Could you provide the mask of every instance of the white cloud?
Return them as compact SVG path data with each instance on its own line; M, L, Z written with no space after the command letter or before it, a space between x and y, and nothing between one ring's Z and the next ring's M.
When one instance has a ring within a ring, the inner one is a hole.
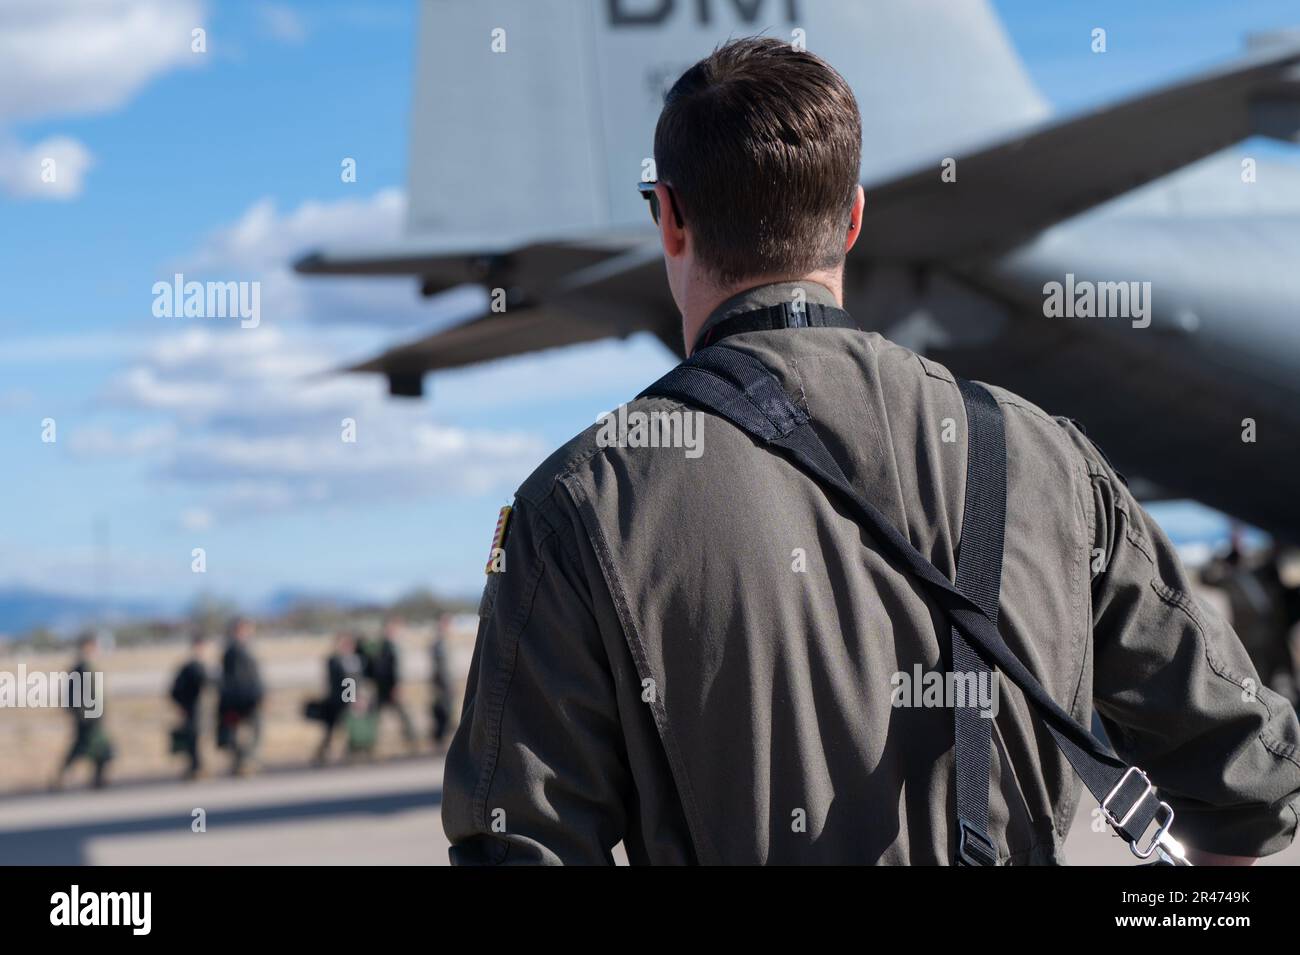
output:
M120 107L153 78L173 68L196 65L202 58L190 50L191 30L201 25L205 7L199 0L6 0L0 6L0 191L15 198L69 200L80 195L94 160L90 149L74 138L60 134L29 145L18 142L6 128L23 120L102 113Z
M24 146L13 140L4 139L0 133L0 189L14 198L57 199L61 200L75 198L83 192L85 175L95 162L91 153L81 142L66 136L52 136L30 146Z
M218 331L196 327L162 340L111 383L106 395L109 405L162 414L185 426L162 426L119 435L106 429L86 428L74 435L72 450L85 454L144 454L164 477L203 490L203 511L224 518L322 503L379 501L428 494L475 494L514 487L547 452L539 438L525 433L467 429L430 421L428 405L389 401L380 379L320 374L338 361L328 347L299 328L294 333L272 328ZM345 418L354 424L355 441L345 440Z
M261 421L264 429L278 423L294 428L303 418L327 413L348 417L373 407L391 408L396 413L425 408L431 403L397 401L387 396L385 379L379 375L339 374L336 369L379 348L379 338L364 336L365 347L336 340L300 324L280 328L264 326L256 329L225 328L197 325L136 350L143 357L110 381L105 397L116 405L147 411L169 412L190 420ZM628 341L608 340L508 358L486 364L436 373L432 406L448 418L494 409L580 398L584 395L626 393L627 399L670 369L676 361L657 340L645 334Z
M255 329L217 320L161 319L168 331L111 381L104 394L107 406L160 416L177 424L175 442L145 448L142 439L83 438L90 447L141 448L163 478L189 486L202 498L194 503L214 520L325 503L374 502L419 495L473 495L515 487L550 450L538 435L517 431L468 428L444 423L460 415L523 402L570 401L576 397L649 383L673 363L661 346L642 337L634 342L604 342L442 374L433 403L393 401L381 376L338 375L335 370L393 341L392 323L427 329L438 321L470 316L483 302L467 293L440 306L418 298L413 279L304 280L291 272L290 263L308 249L329 245L384 244L402 236L405 200L400 190L390 189L363 197L307 202L281 213L271 199L259 200L169 268L193 279L260 281L263 322ZM356 423L356 442L341 440L344 418Z
M546 452L537 439L521 433L474 431L418 420L409 416L378 413L357 419L358 440L353 444L342 440L340 422L321 420L317 427L292 434L209 433L178 448L166 470L172 476L192 482L226 486L235 492L226 502L277 506L292 502L338 500L385 500L397 495L481 493L519 483Z
M329 202L310 200L282 214L268 197L253 203L235 222L211 232L196 252L173 264L187 279L205 276L227 280L239 277L261 282L261 310L264 320L274 324L301 319L320 324L408 326L435 321L447 308L420 298L415 278L301 277L292 271L292 263L305 252L333 245L381 246L401 239L405 215L405 198L401 189L389 188L365 197L339 199ZM459 317L469 317L478 298L450 304Z
M355 414L361 409L385 405L380 381L329 374L338 358L323 341L314 339L302 328L287 330L270 327L243 329L236 326L219 331L199 325L157 341L140 360L110 382L106 398L117 404L141 410L172 412L192 420L208 420L216 423L274 421L293 427L306 416Z
M180 66L195 65L203 55L190 52L191 30L203 26L205 6L197 0L8 0L0 6L0 123L17 120L98 113L118 108L157 75Z
M348 198L328 202L316 200L305 201L294 210L281 216L271 198L264 198L252 204L234 224L215 231L192 259L194 267L254 270L291 259L307 248L342 240L361 243L392 241L400 236L405 214L405 199L401 189L387 188L366 197Z

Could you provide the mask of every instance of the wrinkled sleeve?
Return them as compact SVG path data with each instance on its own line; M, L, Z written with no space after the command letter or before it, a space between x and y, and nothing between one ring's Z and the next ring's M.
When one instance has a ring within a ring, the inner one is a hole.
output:
M1181 841L1207 852L1256 857L1280 851L1291 843L1297 824L1295 801L1300 790L1300 728L1291 705L1263 685L1233 628L1193 595L1188 575L1169 539L1136 501L1109 463L1076 430L1075 435L1089 462L1096 517L1093 559L1094 703L1114 746L1123 758L1146 771L1177 815L1172 830Z
M480 610L480 623L460 724L449 751L444 776L442 816L453 864L612 864L611 850L623 837L629 777L618 720L613 682L577 554L574 525L545 502L537 508L517 499L504 543L505 571L489 575Z

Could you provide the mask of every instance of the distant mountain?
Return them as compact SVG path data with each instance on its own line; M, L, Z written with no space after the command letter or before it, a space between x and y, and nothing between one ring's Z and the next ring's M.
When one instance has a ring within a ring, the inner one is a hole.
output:
M97 622L104 616L105 610L97 598L55 592L14 585L0 585L0 642L37 628L46 628L64 636ZM256 602L243 605L242 611L260 616L277 617L296 610L325 608L344 611L387 605L387 601L380 601L352 594L285 587ZM173 601L140 599L111 601L107 609L108 622L188 617L202 596L186 595ZM449 598L441 602L474 607L474 600ZM218 601L227 613L239 609L236 602Z
M374 601L350 595L338 593L287 588L273 592L257 604L257 612L267 616L278 616L291 611L305 607L328 607L343 610L375 605Z
M98 599L79 595L63 594L18 586L0 587L0 639L11 638L34 628L43 627L59 633L66 633L96 622L106 610L111 619L130 618L163 614L167 609L150 601L127 600L111 601L106 609Z

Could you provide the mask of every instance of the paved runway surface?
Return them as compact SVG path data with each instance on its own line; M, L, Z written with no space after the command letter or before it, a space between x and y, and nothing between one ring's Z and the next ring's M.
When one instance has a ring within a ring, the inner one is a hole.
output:
M427 757L375 765L359 765L321 770L278 771L246 779L215 778L188 784L173 782L125 785L102 792L74 791L0 800L0 864L297 865L446 864L447 848L440 822L441 761ZM207 831L194 832L197 808L202 810Z
M246 779L217 778L193 783L160 782L125 785L102 792L77 791L0 799L0 864L182 865L438 865L447 864L447 844L440 822L442 760L425 757L373 765L357 765L318 770L284 770ZM1072 864L1130 864L1135 862L1123 844L1109 834L1092 832L1086 798L1066 846ZM1264 861L1268 864L1300 864L1300 844ZM207 831L194 831L196 818L203 818Z

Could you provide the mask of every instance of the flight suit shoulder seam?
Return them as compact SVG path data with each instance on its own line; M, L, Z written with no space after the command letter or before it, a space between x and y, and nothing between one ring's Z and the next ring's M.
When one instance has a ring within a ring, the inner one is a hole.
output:
M534 477L525 482L516 492L516 497L538 508L550 506L549 502L554 498L556 487L567 486L577 471L599 455L612 451L621 450L616 446L603 446L595 444L576 452L551 474L540 481ZM683 402L669 397L656 395L645 399L639 399L626 403L629 407L637 401L643 401L658 408L660 405L683 409L689 407ZM542 490L537 493L526 490L531 485L541 485Z
M1055 419L1039 408L1021 401L1007 392L999 390L993 392L999 404L1029 415L1041 421L1054 424Z
M572 521L559 519L566 500L572 508L572 495L565 480L568 471L563 474L558 474L545 495L535 499L521 498L528 506L528 510L533 518L546 533L537 540L536 548L539 555L547 540L553 537L571 559L577 560L579 556L576 547L577 531Z
M956 381L951 372L944 366L918 353L912 353L920 364L925 375L936 380L955 385Z

